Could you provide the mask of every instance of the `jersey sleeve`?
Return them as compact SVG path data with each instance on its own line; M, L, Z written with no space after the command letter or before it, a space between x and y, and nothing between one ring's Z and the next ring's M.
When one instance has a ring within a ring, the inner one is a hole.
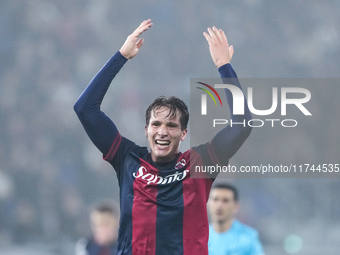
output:
M211 171L211 169L219 167L227 166L231 157L235 154L247 138L251 131L251 127L238 124L233 126L229 125L222 129L214 136L210 142L192 148L194 153L191 153L191 161L195 164L198 160L192 160L197 154L201 157L203 166L211 167L210 170L204 173L212 179L217 177L219 171ZM243 115L233 115L233 98L231 92L225 88L225 92L229 108L232 122L235 123L247 123L251 119L251 115L246 100L244 100L245 103L244 108L245 110ZM226 64L219 68L220 75L224 83L233 84L242 90L240 83L234 70L230 64Z
M91 81L79 98L74 106L74 109L86 132L90 139L101 152L106 155L112 147L114 141L118 142L121 136L120 135L117 128L110 118L103 113L100 108L103 99L113 79L126 62L128 60L118 51L104 66Z
M132 150L136 151L140 149L140 147L130 140L120 135L119 131L118 134L114 140L107 154L103 154L103 159L111 164L114 168L116 172L119 184L121 184L122 178L122 172L124 168L126 162L126 157L131 150Z
M233 97L231 92L227 89L225 89L225 93L227 100L230 112L231 120L232 123L239 123L234 125L229 125L225 127L216 134L211 141L209 145L210 146L209 151L214 153L214 155L218 162L223 165L227 165L230 159L238 150L245 141L249 135L252 128L246 125L251 118L251 113L250 113L246 99L244 99L244 115L233 115ZM235 72L230 63L222 66L218 69L221 77L224 83L232 84L238 87L242 92L242 88L240 83Z

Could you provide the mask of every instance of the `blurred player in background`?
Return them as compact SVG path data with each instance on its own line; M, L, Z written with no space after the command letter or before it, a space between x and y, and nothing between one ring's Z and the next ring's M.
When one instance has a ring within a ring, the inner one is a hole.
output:
M90 215L90 220L92 235L90 238L83 238L78 241L76 245L76 255L116 255L116 250L118 234L118 226L119 218L118 211L116 207L113 202L103 201L97 205L91 210Z
M213 186L211 190L208 205L209 214L211 219L211 224L209 230L209 241L208 245L209 249L209 255L225 255L229 254L246 255L262 255L264 254L262 246L258 238L258 234L256 230L242 223L234 218L239 208L239 198L237 189L233 185L222 183L218 183Z
M138 37L152 26L151 20L145 20L126 40L122 47L107 63L92 80L75 104L74 108L85 130L92 141L103 154L104 158L113 166L117 174L120 191L120 224L117 251L118 255L124 254L145 255L208 255L209 225L207 215L206 205L214 176L205 176L208 178L190 178L190 165L202 164L209 165L215 164L225 165L240 147L250 134L251 128L243 125L226 126L213 137L211 141L190 149L183 153L179 152L179 144L186 138L189 115L187 106L182 100L176 97L159 97L150 105L146 112L145 135L148 141L151 152L145 147L141 147L121 135L116 126L100 109L102 101L113 79L127 61L136 55L145 41ZM209 45L211 56L222 78L234 78L234 85L240 87L236 74L230 64L231 59L234 52L233 47L229 46L227 38L222 30L214 27L203 33ZM246 102L244 115L233 115L232 94L226 90L226 95L231 114L231 119L235 122L247 121L252 118ZM116 111L123 115L125 110L117 105ZM147 82L140 83L144 90L148 90ZM136 124L131 120L131 126ZM182 50L179 44L178 51Z

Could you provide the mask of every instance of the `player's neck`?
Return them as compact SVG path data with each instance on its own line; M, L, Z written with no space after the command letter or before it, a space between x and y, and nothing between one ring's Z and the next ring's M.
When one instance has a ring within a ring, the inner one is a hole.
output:
M152 153L150 153L151 159L153 164L159 167L162 167L167 166L172 163L177 162L178 158L180 154L178 151L176 154L175 154L171 157L165 159L161 159L153 157Z
M231 227L233 222L233 218L227 220L226 221L220 222L215 222L213 223L213 227L215 231L215 232L220 233L222 233L228 231Z

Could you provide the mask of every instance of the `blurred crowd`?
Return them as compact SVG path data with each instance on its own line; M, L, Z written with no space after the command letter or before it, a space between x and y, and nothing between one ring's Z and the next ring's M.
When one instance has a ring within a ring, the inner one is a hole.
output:
M36 242L56 242L66 239L72 242L89 234L88 214L90 205L103 198L110 198L118 201L118 186L113 168L101 159L102 155L92 145L82 128L72 108L79 95L99 69L119 48L129 33L144 19L151 18L155 26L145 34L145 43L136 59L129 61L119 74L103 105L104 111L113 119L122 133L141 145L146 145L144 134L144 110L155 97L163 94L179 96L189 103L189 91L190 77L214 77L218 74L210 58L208 48L202 33L209 26L215 25L224 29L235 49L233 65L240 77L255 78L296 78L339 77L340 63L339 2L335 0L319 1L277 1L261 0L229 1L187 1L183 2L147 0L138 2L102 0L44 1L40 0L14 1L5 0L0 2L0 246ZM247 179L233 180L240 188L244 207L240 216L244 221L258 229L265 248L270 249L270 245L280 245L286 233L299 232L312 242L317 242L320 235L338 235L340 223L337 214L340 209L338 194L340 187L338 179ZM338 118L332 115L332 109L324 108L320 102L316 108L320 113L315 116L327 115L328 119L317 117L316 122L328 121L323 125L311 127L307 135L303 130L298 131L299 142L306 145L307 155L326 160L336 159L339 154ZM262 154L279 159L281 155L273 150L273 139L257 136L245 151L250 161L261 160L252 155L252 151L262 150ZM321 87L315 89L315 93L324 94L329 100L328 105L335 108L339 105L336 98L340 91L340 86L330 92ZM329 245L337 244L330 238ZM310 231L314 231L318 235L312 236ZM182 146L189 147L189 141Z

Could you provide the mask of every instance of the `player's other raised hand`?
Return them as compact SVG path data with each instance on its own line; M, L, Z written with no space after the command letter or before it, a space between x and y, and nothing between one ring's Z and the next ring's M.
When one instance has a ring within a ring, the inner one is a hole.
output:
M207 32L203 32L203 34L208 42L209 46L210 53L213 61L218 68L223 65L229 63L230 63L231 60L234 52L233 45L229 46L227 38L223 30L219 29L217 29L214 25L212 28L208 27L208 34Z
M144 20L140 25L133 33L128 36L125 42L119 51L125 57L129 59L133 58L138 52L141 46L143 45L144 39L140 38L139 37L139 36L150 28L153 24L149 18L148 20Z

